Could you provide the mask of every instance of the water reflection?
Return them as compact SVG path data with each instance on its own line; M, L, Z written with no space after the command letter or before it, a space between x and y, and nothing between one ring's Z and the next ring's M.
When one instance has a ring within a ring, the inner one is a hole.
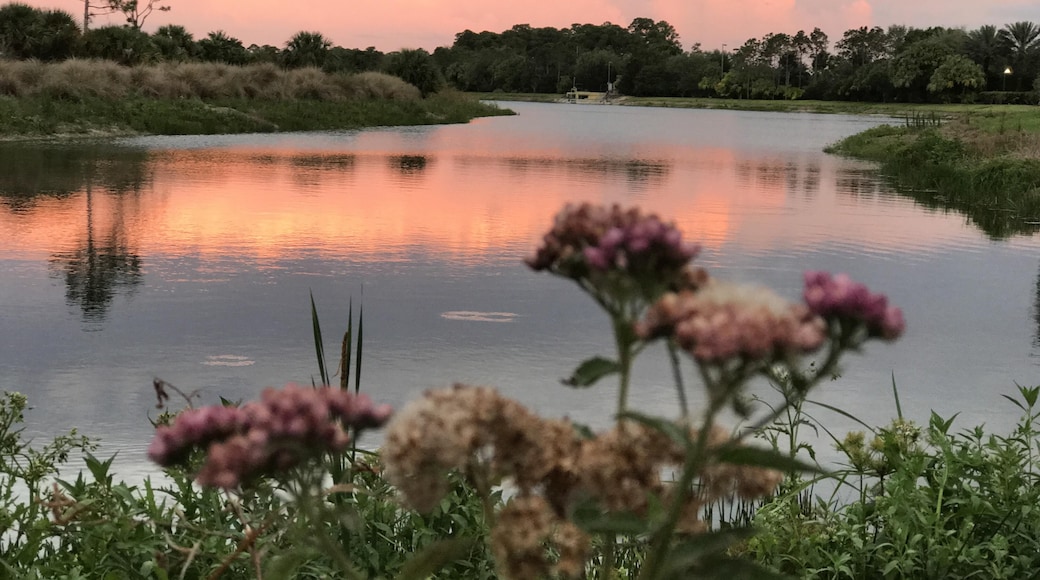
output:
M1017 213L1001 209L996 209L980 204L971 205L967 207L952 203L939 193L931 191L899 190L902 194L914 199L917 203L927 208L947 213L956 213L965 217L965 223L975 225L992 240L1004 240L1017 235L1032 235L1040 232L1040 223L1035 216L1023 216Z
M143 280L141 257L131 248L123 214L127 196L138 194L149 180L147 151L102 144L59 145L0 143L0 202L16 214L34 213L42 201L71 199L81 195L85 198L84 228L76 234L73 248L52 252L48 261L51 275L65 282L67 303L80 311L84 322L99 322L104 320L107 311L117 293L131 293ZM99 194L112 202L104 207L104 214L98 219L95 207ZM63 226L77 216L62 215Z
M875 172L869 169L860 169L848 168L839 172L836 183L836 189L838 193L853 196L851 197L873 199L878 198L882 191L881 185L878 181ZM891 197L891 193L885 193L884 197Z
M39 196L66 197L83 190L88 181L98 184L107 192L115 193L138 191L148 179L147 170L148 152L139 149L120 147L108 144L81 144L77 145L0 143L0 203L17 211L27 211L35 205Z
M397 170L404 175L418 174L426 169L428 161L427 157L423 155L401 155L399 156L391 156L388 158L390 167Z
M89 180L86 186L86 224L83 245L71 251L53 253L50 259L51 274L62 279L66 286L66 301L71 306L78 307L85 322L95 323L104 321L108 309L117 293L133 294L134 289L143 281L142 260L130 247L123 217L123 197L117 197L113 219L105 230L99 233L95 233L93 187Z
M785 196L794 196L799 195L805 199L811 199L820 187L820 164L796 158L768 158L766 159L750 159L740 160L735 163L735 171L738 183L748 189L783 191Z
M330 321L346 321L348 297L365 288L367 380L382 400L399 405L423 389L457 380L496 385L551 415L570 415L580 422L603 415L597 405L612 398L560 390L558 382L578 361L610 349L605 323L584 298L562 281L529 274L521 263L563 203L576 202L635 204L673 219L690 239L703 243L702 264L720 277L769 284L788 297L798 296L801 269L822 268L844 271L886 290L907 311L911 329L898 347L879 346L823 392L827 402L889 415L877 392L896 372L907 411L918 417L937 403L941 414L963 411L991 412L991 393L1035 375L1037 359L1026 354L1040 348L1040 279L1036 279L1037 239L992 243L958 217L927 211L879 184L869 164L822 155L823 145L873 125L877 120L713 112L544 106L525 109L520 117L492 119L471 125L352 133L157 139L132 143L152 149L9 147L0 151L0 328L0 381L29 386L31 400L49 400L47 420L62 428L80 421L98 435L124 434L129 448L147 439L148 384L154 375L231 398L254 398L263 386L308 378L314 369L307 293L313 289ZM666 412L673 403L669 369L651 362L642 368L640 405ZM120 458L143 458L141 448Z

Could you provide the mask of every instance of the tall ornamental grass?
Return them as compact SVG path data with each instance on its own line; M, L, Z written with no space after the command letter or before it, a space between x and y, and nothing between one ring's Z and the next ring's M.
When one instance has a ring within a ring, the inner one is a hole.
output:
M376 72L366 72L358 74L326 73L316 68L282 69L270 63L240 66L211 63L169 63L128 67L110 61L74 59L56 63L28 61L0 60L0 94L16 97L49 97L68 100L80 100L90 98L117 99L134 96L168 99L193 98L209 100L219 99L292 100L342 101L361 99L383 99L397 101L416 101L420 99L419 90L399 78Z

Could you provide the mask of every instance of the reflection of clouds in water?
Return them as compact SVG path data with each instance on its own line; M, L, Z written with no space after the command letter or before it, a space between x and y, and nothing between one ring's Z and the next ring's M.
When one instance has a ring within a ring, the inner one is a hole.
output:
M202 361L201 365L210 366L241 367L255 365L255 361L243 356L233 355L214 355L212 356L207 356L205 361Z
M450 320L486 322L513 322L518 315L514 313L502 312L455 311L442 312L440 317Z

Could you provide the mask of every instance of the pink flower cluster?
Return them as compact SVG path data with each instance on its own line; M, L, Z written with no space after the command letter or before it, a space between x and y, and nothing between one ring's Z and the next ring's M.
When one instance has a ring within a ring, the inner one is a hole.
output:
M819 348L824 343L826 326L823 320L811 312L806 306L787 302L766 288L738 285L713 280L700 290L666 294L650 308L644 320L636 325L636 333L644 339L671 334L681 347L699 361L711 364L737 359L764 360L811 352Z
M206 460L196 479L202 485L232 489L256 475L290 468L309 458L328 452L343 452L350 444L349 429L359 430L378 427L388 420L392 412L388 405L376 405L365 395L354 395L345 390L324 387L314 388L290 384L280 390L266 389L259 400L239 407L212 406L184 411L168 426L160 426L148 450L149 458L160 465L169 466L186 463L194 449L206 450Z
M672 224L663 222L655 214L643 215L638 208L623 209L615 204L610 208L584 203L580 205L568 205L555 217L554 226L543 238L543 242L534 255L524 260L535 271L547 270L572 278L581 278L592 272L622 271L637 275L652 273L662 274L677 273L699 252L700 246L682 241L682 234Z
M827 319L836 318L853 320L865 324L869 335L887 340L894 340L902 334L905 328L903 313L899 308L889 305L886 295L871 293L865 285L854 281L844 274L833 275L827 272L807 271L805 275L804 299L809 308L815 313Z

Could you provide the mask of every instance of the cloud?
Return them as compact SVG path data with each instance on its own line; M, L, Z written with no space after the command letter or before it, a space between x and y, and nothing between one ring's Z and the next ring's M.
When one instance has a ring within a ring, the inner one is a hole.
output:
M1035 0L752 0L525 0L521 2L488 2L484 0L388 0L349 3L338 0L311 0L295 3L267 0L168 0L172 12L153 14L146 25L149 30L167 22L185 25L197 38L220 28L246 43L282 45L298 30L320 31L341 46L363 48L371 45L384 52L406 47L434 48L452 44L455 34L464 30L501 32L516 24L565 28L574 23L600 24L607 21L625 26L638 16L667 21L676 28L686 49L698 41L708 50L726 43L731 47L771 32L794 33L819 27L835 40L851 27L900 24L921 27L940 25L975 28L983 24L998 24L1020 20L1036 20ZM29 0L30 4L50 8L62 8L78 15L82 4L68 0Z

